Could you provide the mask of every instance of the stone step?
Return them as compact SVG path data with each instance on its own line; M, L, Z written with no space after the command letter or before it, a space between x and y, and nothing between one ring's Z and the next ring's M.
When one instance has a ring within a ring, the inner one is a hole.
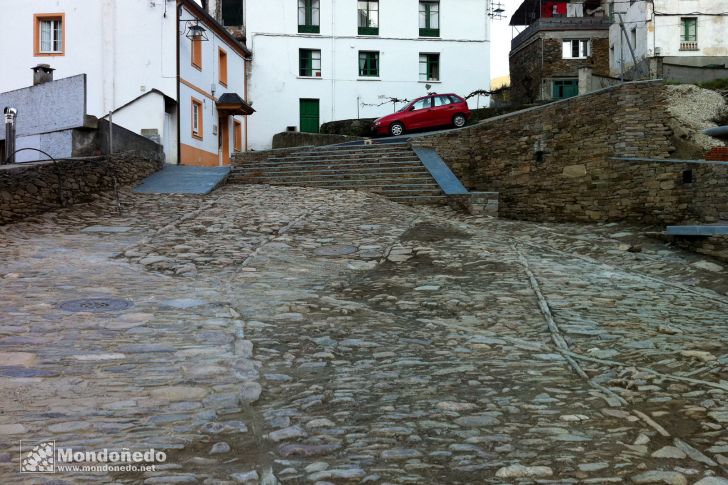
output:
M308 181L304 182L296 181L284 181L277 179L273 180L265 180L255 181L258 183L272 185L304 186L318 188L324 188L359 189L363 188L380 189L386 191L417 191L421 190L430 191L436 191L439 195L442 191L435 183L415 181L381 181L379 180L350 182L346 181Z
M411 150L411 146L407 143L394 143L390 144L380 144L366 145L348 146L334 147L330 146L318 148L303 149L295 153L315 153L319 154L326 153L335 153L354 152L358 153L363 152L376 152L380 151L384 152L388 151L405 150Z
M447 205L447 200L446 196L442 195L430 196L389 196L388 194L387 198L395 202L412 205Z
M243 171L260 170L286 169L291 170L310 170L332 168L338 168L346 170L353 169L366 169L373 170L381 168L396 168L400 167L407 168L425 168L418 159L409 161L382 161L363 163L357 163L356 161L348 162L323 162L317 163L295 162L284 162L248 165L236 167L234 171L245 170Z
M400 162L421 163L417 157L411 154L404 154L400 156L362 157L353 156L339 157L329 157L309 158L293 157L271 158L251 164L239 165L240 166L255 166L253 165L264 166L278 164L290 164L313 165L328 163L368 164L372 163L393 162Z
M429 184L437 186L431 177L362 177L336 177L322 178L303 176L295 178L255 176L250 176L232 179L231 183L272 183L276 182L280 183L305 185L309 184L314 185L337 184L350 185L374 183L379 185L412 184Z
M257 169L237 170L233 172L233 175L242 175L267 176L271 177L276 176L300 176L304 175L335 176L346 174L351 174L365 176L375 176L379 174L398 174L425 175L430 173L424 167L420 166L416 167L388 166L382 167L360 167L356 168L334 167L323 167L316 169L273 168L267 169Z
M287 154L278 156L274 155L267 158L273 158L277 159L286 158L295 158L295 157L308 159L323 158L341 158L354 156L365 157L398 156L408 154L410 155L414 152L410 149L399 149L397 150L367 151L328 152L290 152Z
M405 185L389 185L385 186L371 185L333 186L317 186L301 185L272 182L260 182L253 185L288 186L300 186L328 190L354 190L380 194L391 198L395 198L399 199L411 197L431 197L438 198L440 197L445 198L438 186L416 186L412 187Z

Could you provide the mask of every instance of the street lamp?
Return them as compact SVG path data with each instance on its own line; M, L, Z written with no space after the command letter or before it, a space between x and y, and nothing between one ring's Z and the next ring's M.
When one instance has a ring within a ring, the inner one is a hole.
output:
M185 23L185 36L189 39L193 41L208 41L209 39L206 34L207 30L201 25L200 26L199 20L183 20Z

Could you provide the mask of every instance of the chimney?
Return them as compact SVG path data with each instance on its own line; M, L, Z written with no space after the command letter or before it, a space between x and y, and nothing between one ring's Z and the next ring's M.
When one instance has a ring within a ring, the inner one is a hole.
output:
M33 78L33 86L37 85L42 84L53 81L53 71L56 70L52 68L47 64L39 64L31 69L34 71Z

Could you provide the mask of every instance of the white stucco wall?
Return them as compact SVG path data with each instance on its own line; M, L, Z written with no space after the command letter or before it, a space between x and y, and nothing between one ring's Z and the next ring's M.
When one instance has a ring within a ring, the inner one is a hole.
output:
M3 64L0 79L0 93L32 85L33 79L30 68L40 63L48 63L55 69L54 78L58 79L86 73L87 77L87 114L101 117L154 88L176 100L176 11L174 2L139 0L116 1L112 0L0 0L2 32L0 36L0 58ZM65 46L63 56L34 56L34 14L49 14L64 13ZM165 125L149 126L146 119L139 122L133 117L127 117L121 126L137 133L143 128L156 128L163 133Z
M357 2L335 2L331 0L321 0L321 34L298 34L297 2L284 0L246 0L246 9L248 45L253 52L253 63L249 83L249 95L257 112L249 120L249 142L253 149L269 148L273 135L291 126L300 127L299 98L320 99L320 123L336 120L361 117L377 117L394 111L391 103L380 106L362 106L382 103L388 97L410 99L427 94L425 84L432 84L431 91L456 93L466 95L475 90L490 88L489 24L485 0L440 0L440 38L419 38L418 0L379 0L379 36L357 36ZM322 77L314 79L298 77L300 48L322 50ZM375 80L358 78L358 52L363 50L380 51L380 77ZM440 53L440 82L419 82L419 57L419 53ZM488 100L481 97L481 106L487 105ZM471 101L474 108L477 102L474 97Z
M728 3L724 0L654 0L654 11L650 2L640 0L631 5L626 2L615 1L614 12L621 12L628 35L632 29L637 29L637 39L635 54L638 63L644 59L658 55L664 57L728 56L728 16L704 15L698 14L723 13L728 11ZM610 46L614 46L615 55L611 57L610 66L613 75L618 76L620 72L620 59L624 60L624 68L628 69L634 65L627 43L624 39L619 25L616 23L610 27ZM698 51L680 50L680 18L684 17L697 17L697 27Z
M220 36L210 28L206 28L206 34L209 40L202 42L202 70L192 65L192 41L184 35L180 37L180 133L180 143L216 155L219 147L218 136L214 129L220 130L218 113L214 101L225 93L235 93L245 100L246 96L244 57L236 51L230 41ZM192 136L192 97L203 102L203 130L201 139ZM221 83L219 77L219 51L220 47L227 53L227 87ZM234 150L233 117L228 117L227 121L230 135L227 149L231 154ZM197 18L184 7L180 17L184 20ZM236 116L234 118L244 124L244 116ZM242 146L245 147L245 132L243 128ZM181 164L187 161L182 157Z

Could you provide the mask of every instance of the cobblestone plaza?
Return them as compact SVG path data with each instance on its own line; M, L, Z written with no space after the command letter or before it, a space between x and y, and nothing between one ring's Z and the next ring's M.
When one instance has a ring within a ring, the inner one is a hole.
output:
M360 192L230 185L204 197L121 194L121 211L112 197L0 227L0 483L171 483L348 483L403 484L608 483L727 484L728 456L728 272L717 263L644 236L645 228L614 224L585 225L532 223L463 215L446 208L406 206ZM168 458L151 472L58 472L52 475L19 474L18 441L50 441L76 449L164 450Z

